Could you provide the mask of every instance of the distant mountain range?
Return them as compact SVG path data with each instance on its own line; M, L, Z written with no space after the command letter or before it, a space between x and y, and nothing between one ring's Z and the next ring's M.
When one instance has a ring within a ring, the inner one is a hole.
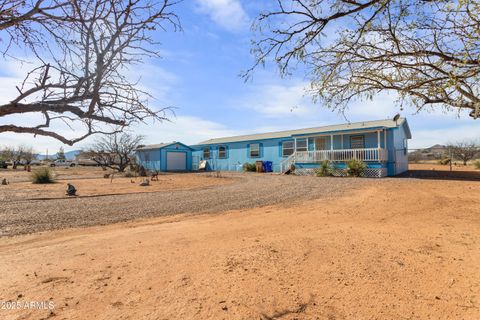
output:
M418 149L414 151L409 153L409 157L410 161L429 160L439 160L445 157L448 153L448 147L444 145L438 144L437 144L428 148Z
M67 160L75 160L75 157L82 151L80 150L75 150L71 151L65 152L65 156ZM37 154L37 159L40 160L44 160L46 159L46 155L44 154ZM52 153L54 154L49 154L48 157L50 159L56 159L56 153Z

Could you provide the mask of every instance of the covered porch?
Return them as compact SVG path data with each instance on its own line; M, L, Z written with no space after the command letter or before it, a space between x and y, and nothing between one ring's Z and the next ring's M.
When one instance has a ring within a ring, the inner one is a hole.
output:
M294 153L298 162L302 161L309 162L321 162L325 160L336 161L347 161L352 159L356 159L364 161L369 161L382 162L387 160L387 154L386 150L387 140L387 135L385 129L371 130L310 135L308 136L294 136Z
M345 132L326 133L310 135L301 135L293 136L293 141L291 141L291 151L285 148L285 143L283 151L287 150L287 155L282 164L282 171L288 169L292 164L305 163L317 164L326 160L338 163L345 162L354 159L360 160L369 163L383 163L388 160L387 141L387 130L382 128L377 130L368 130Z

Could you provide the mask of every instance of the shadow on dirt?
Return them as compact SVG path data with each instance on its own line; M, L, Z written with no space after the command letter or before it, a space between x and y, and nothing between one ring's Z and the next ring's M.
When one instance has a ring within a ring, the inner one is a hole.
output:
M472 181L480 181L480 171L452 171L436 170L410 170L396 177L401 178L409 178L426 179L449 180Z

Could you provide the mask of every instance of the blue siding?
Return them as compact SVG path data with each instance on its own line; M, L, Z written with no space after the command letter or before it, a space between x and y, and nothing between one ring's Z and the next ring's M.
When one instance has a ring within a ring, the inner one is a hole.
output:
M192 171L192 151L189 147L184 145L180 143L175 143L170 145L157 149L138 150L136 154L137 156L137 161L148 170L159 171L167 171L167 152L179 152L186 153L186 163L187 171Z
M203 148L207 146L192 146L193 150L193 156L200 160L207 160L209 166L212 170L233 171L241 171L244 163L252 163L256 161L273 161L274 171L280 171L280 162L284 159L282 156L282 141L292 141L292 138L282 138L280 139L270 139L254 141L238 142L216 145L210 145L210 159L204 159L203 154ZM260 157L250 157L250 145L257 143L260 145ZM227 146L228 157L225 159L219 159L218 154L218 147L223 145Z
M203 145L191 146L194 150L193 155L198 161L207 160L208 166L211 170L234 171L241 171L244 163L252 163L256 161L273 161L273 169L276 173L280 171L280 163L286 158L282 156L282 142L287 141L293 141L293 138L278 138L276 139L268 139L227 143L219 145ZM343 146L340 132L336 132L333 138L333 149L351 149L350 137L360 135L364 137L365 148L376 148L378 144L376 132L359 133L351 132L345 132L343 136ZM250 145L256 143L260 144L260 157L250 157ZM218 159L218 147L222 145L227 146L228 154L227 159ZM308 137L307 144L308 150L313 151L315 147L315 137ZM211 147L210 159L203 159L203 147ZM330 136L324 136L327 150L331 148L331 143ZM384 132L380 133L380 146L385 149L384 136ZM369 167L388 166L388 164L382 164L368 163ZM393 150L393 140L387 143L387 149ZM316 164L302 164L302 166L311 166L316 167ZM345 164L339 164L340 167Z
M185 152L187 160L187 170L192 170L195 164L203 160L207 160L207 168L212 170L233 171L241 171L244 163L253 163L257 161L273 161L273 171L280 172L280 164L286 157L282 157L282 143L286 141L293 141L294 137L286 137L282 138L267 139L206 145L197 145L189 147L179 143L152 150L138 150L137 155L139 163L152 170L166 171L167 165L167 152ZM387 145L385 146L384 131L380 135L380 147L388 149L388 161L384 163L367 163L370 168L386 167L389 176L394 175L405 169L405 164L399 171L399 166L395 159L405 162L408 154L404 150L405 139L410 137L409 125L405 121L402 126L386 130ZM333 132L333 149L351 149L351 137L360 135L364 137L365 148L378 148L378 137L377 132L357 133L353 130L339 132ZM309 151L315 150L315 140L314 135L307 136L297 135L296 139L307 138L307 146ZM252 144L260 144L259 157L252 157L250 153ZM219 149L223 145L226 149L226 158L219 159ZM331 149L330 135L324 135L326 149ZM203 150L207 146L210 150L210 159L204 159ZM302 167L315 167L319 164L297 164ZM383 130L383 128L365 128L362 130ZM346 165L343 163L336 163L339 168ZM341 135L343 133L343 145Z

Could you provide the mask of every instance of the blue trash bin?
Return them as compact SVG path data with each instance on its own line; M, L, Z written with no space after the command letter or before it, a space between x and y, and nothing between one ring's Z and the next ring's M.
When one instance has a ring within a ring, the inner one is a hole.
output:
M265 172L273 172L272 167L272 161L263 161L264 171Z

